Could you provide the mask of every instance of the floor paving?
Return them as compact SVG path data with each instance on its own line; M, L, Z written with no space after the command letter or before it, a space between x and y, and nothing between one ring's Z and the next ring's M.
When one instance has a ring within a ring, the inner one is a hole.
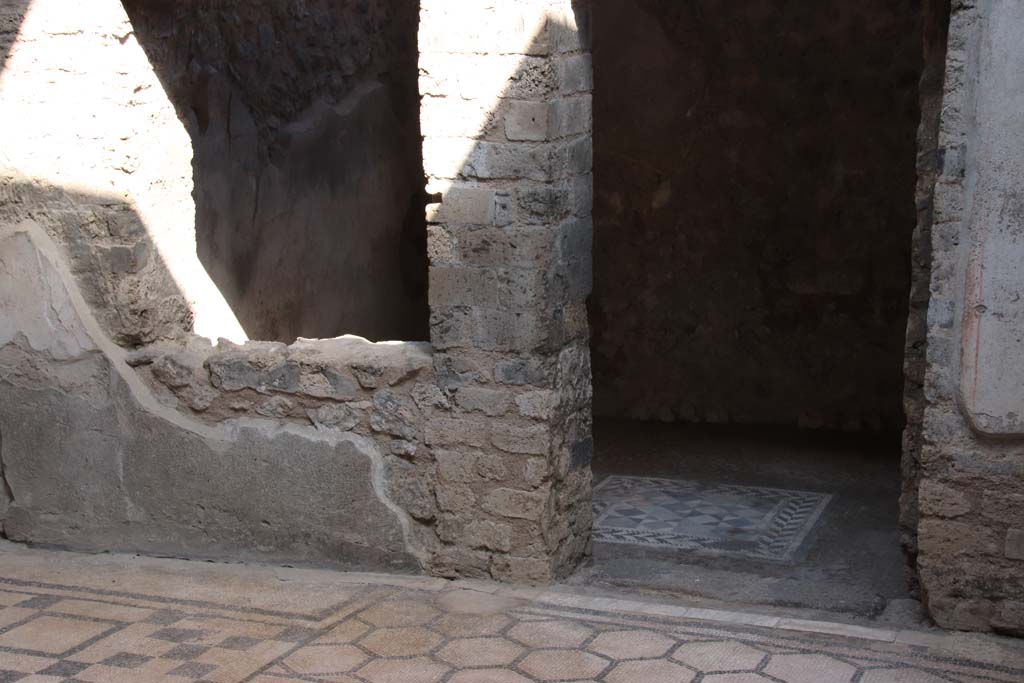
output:
M594 419L595 527L593 557L571 580L578 585L660 592L668 600L674 596L717 602L841 612L864 622L889 618L896 607L912 600L901 542L898 506L900 491L900 435L832 433L759 426L667 424Z
M192 681L203 683L331 683L516 683L564 681L622 683L1018 683L1024 679L1024 649L1018 641L973 635L904 632L749 613L711 610L576 592L570 588L516 588L481 582L450 582L422 577L356 574L262 566L217 564L113 555L85 555L33 549L3 542L0 546L0 682L45 683Z

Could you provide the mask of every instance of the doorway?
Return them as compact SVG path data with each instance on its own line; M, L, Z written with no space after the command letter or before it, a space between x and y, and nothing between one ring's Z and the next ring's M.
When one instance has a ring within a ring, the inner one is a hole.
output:
M876 617L912 598L901 541L899 513L905 358L915 239L918 131L922 116L923 41L929 8L919 2L723 3L712 0L595 0L593 4L594 114L594 291L589 301L595 420L595 540L593 564L579 580L684 593L719 601L787 605Z

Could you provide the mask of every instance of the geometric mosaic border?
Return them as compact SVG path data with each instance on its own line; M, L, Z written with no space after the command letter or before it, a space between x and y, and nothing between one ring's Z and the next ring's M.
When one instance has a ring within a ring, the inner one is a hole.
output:
M642 477L608 476L594 487L594 522L593 541L602 543L625 544L717 555L732 556L776 562L791 561L833 497L829 494L776 488L722 484L710 484L686 480ZM710 501L732 498L751 501L751 506L760 505L765 512L746 521L750 529L742 547L728 547L721 533L680 533L678 529L627 528L611 522L614 506L635 497L637 507L642 509L645 499L653 493L663 498L675 496L692 501L703 497Z
M0 641L0 682L96 683L165 681L183 683L534 683L585 679L613 683L664 683L765 680L780 683L1014 683L1024 679L1024 668L978 661L917 647L824 635L795 635L768 628L610 611L593 606L571 607L445 587L429 590L354 584L325 590L325 604L289 612L240 606L247 594L237 585L227 587L222 602L149 595L136 583L134 592L60 583L51 570L47 584L7 576L0 553ZM290 583L250 577L247 590L279 593L294 590ZM178 574L162 573L160 582L164 587L188 582L194 569L184 562ZM89 560L90 572L74 571L76 581L103 570L99 561ZM11 646L19 631L38 646ZM32 626L46 620L64 622L64 630ZM94 634L76 627L94 623ZM64 641L73 636L79 640L72 648Z

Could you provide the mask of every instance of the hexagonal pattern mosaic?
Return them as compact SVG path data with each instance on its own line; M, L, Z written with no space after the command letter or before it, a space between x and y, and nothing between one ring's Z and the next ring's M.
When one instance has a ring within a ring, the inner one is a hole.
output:
M957 658L918 647L711 622L606 611L599 599L567 608L517 594L472 590L435 581L431 589L351 582L320 588L274 578L236 579L224 568L216 581L191 574L196 563L181 563L182 573L141 574L128 581L115 571L48 573L23 564L14 572L0 552L0 683L85 683L171 681L209 683L591 683L1008 683L1024 680L1024 668Z

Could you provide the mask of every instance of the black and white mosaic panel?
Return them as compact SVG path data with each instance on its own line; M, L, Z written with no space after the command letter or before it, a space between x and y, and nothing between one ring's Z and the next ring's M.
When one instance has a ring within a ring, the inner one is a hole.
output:
M594 489L594 538L596 542L617 543L740 556L758 560L791 561L831 500L830 494L763 487L710 483L672 479L617 476L609 476L600 482Z

